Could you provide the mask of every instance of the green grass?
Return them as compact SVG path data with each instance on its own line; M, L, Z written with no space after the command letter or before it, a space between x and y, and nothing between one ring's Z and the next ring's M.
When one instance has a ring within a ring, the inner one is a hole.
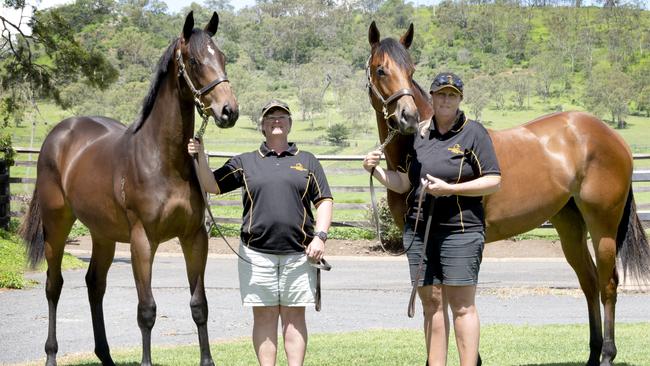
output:
M569 325L529 326L491 325L482 327L480 352L485 365L511 366L583 366L588 356L588 330L586 324ZM310 335L305 365L332 366L354 366L419 365L424 364L425 354L423 335L419 330L386 330L378 329L341 334L318 334ZM650 364L650 349L647 345L647 336L650 331L650 323L638 323L634 324L620 323L617 327L617 353L616 366L644 366ZM258 364L249 338L211 344L211 349L216 364L233 366ZM198 345L173 347L153 347L152 360L158 365L196 365L199 360ZM139 362L141 354L140 347L131 349L113 350L113 356L118 365L132 365ZM59 358L61 365L87 366L97 364L97 360L92 354ZM458 365L458 357L452 334L450 338L448 365ZM279 365L286 365L286 358L281 350L278 357ZM282 350L281 343L278 348Z
M25 257L25 247L16 235L0 229L0 288L9 288L20 289L29 285L29 282L23 276L27 266L27 261ZM70 269L83 268L87 265L75 257L65 253L61 267L65 270ZM46 263L41 263L36 271L44 271L46 268Z

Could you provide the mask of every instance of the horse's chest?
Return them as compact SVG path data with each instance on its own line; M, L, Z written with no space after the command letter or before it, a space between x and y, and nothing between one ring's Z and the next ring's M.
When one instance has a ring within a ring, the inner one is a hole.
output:
M145 225L163 237L174 237L180 235L187 230L201 224L203 206L200 200L200 196L197 192L193 192L189 184L181 184L181 185L157 187L157 190L150 190L146 198L140 201L136 210L140 213L140 217Z

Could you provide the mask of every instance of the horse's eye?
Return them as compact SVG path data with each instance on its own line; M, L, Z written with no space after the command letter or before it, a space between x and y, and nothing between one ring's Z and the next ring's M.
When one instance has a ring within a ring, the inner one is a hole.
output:
M377 75L381 77L381 76L385 76L386 74L383 68L382 69L381 67L376 70Z
M198 64L197 60L193 57L192 56L189 60L191 66L197 66Z

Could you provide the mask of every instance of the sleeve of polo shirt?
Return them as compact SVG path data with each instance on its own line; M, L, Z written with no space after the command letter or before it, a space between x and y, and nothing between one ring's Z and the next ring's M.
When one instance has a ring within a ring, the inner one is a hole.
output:
M329 185L320 162L316 158L312 156L310 166L310 176L308 190L308 198L312 201L316 207L321 201L326 199L333 200Z
M235 156L227 161L224 165L213 172L214 177L218 187L219 193L221 194L229 192L241 187L244 183L243 180L244 178L243 167L240 156Z
M500 169L493 144L488 132L483 125L475 121L479 126L477 133L473 151L474 157L478 163L480 168L480 176L491 175L501 175Z

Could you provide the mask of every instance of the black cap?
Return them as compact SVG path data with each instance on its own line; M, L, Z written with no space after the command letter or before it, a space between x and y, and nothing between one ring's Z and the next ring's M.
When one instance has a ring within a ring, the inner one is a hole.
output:
M463 93L463 83L461 79L456 74L449 72L444 72L437 74L433 81L430 88L430 93L434 93L442 89L446 88L450 88L458 92L462 97Z
M262 109L261 117L264 117L271 109L276 108L282 109L285 110L290 116L291 112L289 107L286 103L276 99L271 99Z

